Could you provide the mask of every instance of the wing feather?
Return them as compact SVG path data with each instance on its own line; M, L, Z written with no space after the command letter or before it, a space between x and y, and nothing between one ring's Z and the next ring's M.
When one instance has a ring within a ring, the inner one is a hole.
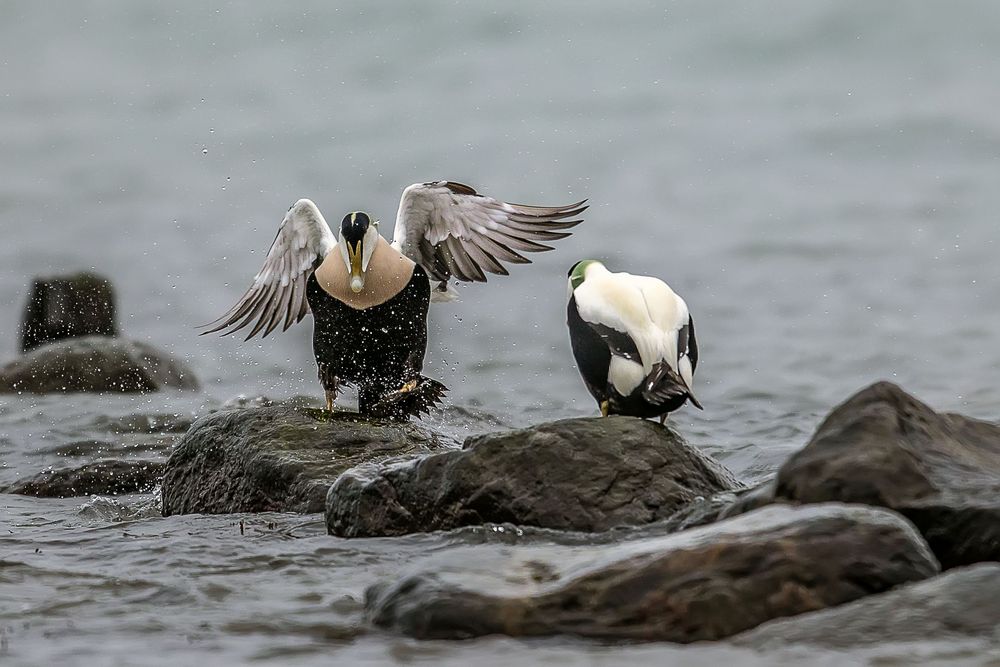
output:
M552 250L552 247L531 240L531 234L521 234L516 236L511 233L498 230L488 230L487 235L494 239L514 248L528 252L542 252Z
M304 318L309 311L305 287L307 279L315 268L335 246L336 240L315 204L307 199L301 199L288 210L271 245L263 266L241 298L220 318L205 326L209 328L203 334L221 331L227 335L253 324L247 340L263 330L262 337L266 337L283 323L283 330Z
M487 251L501 260L509 263L522 264L531 263L529 260L502 243L484 235L477 239L477 243Z
M477 243L470 243L465 246L466 250L475 263L482 267L483 270L500 275L509 275L507 269L492 255L485 250Z
M482 270L472 259L466 250L464 245L454 236L449 236L444 241L447 245L451 255L454 259L459 270L456 275L462 280L469 281L485 281L486 278Z
M522 264L531 262L519 252L540 252L553 249L544 243L566 238L571 233L563 231L579 224L583 220L575 218L587 209L586 200L563 206L547 207L507 203L478 193L470 186L448 181L438 181L408 186L402 194L394 232L393 247L423 267L434 280L445 283L452 277L462 281L486 282L486 272L503 275L509 274L503 263Z

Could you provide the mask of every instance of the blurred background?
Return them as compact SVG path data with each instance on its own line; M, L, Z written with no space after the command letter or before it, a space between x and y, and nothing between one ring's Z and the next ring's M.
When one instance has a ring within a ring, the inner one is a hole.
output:
M287 207L302 196L315 200L330 222L360 208L381 219L383 234L390 237L399 195L409 183L451 178L508 201L553 206L589 197L591 206L574 235L505 278L461 289L462 302L433 308L427 373L450 385L449 404L475 410L460 423L467 432L597 412L573 365L565 326L566 270L581 257L603 258L611 269L657 275L685 297L696 320L702 356L696 383L705 413L685 408L670 418L686 436L751 481L769 476L833 405L873 380L892 379L936 408L996 419L1000 402L1000 288L997 238L1000 233L1000 4L984 0L941 3L782 0L746 4L707 2L453 2L139 3L116 0L61 4L9 0L0 5L0 361L15 356L20 315L32 276L93 268L117 285L122 331L185 359L202 381L203 392L132 397L5 397L0 404L0 455L7 480L37 468L40 460L20 458L42 440L70 439L96 414L149 410L198 414L236 395L321 395L310 347L311 322L258 342L198 335L195 326L215 319L239 297L258 269ZM432 416L429 425L455 428L454 414Z

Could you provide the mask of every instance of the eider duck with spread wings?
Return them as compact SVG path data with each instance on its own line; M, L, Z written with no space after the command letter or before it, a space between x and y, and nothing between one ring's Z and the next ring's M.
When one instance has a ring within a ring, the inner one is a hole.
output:
M684 300L662 281L653 277L611 272L599 261L583 259L569 270L567 317L572 350L585 385L600 407L602 415L617 414L646 418L659 417L662 424L669 413L689 401L697 408L702 408L693 391L693 378L698 362L698 349L693 319Z
M570 236L565 230L582 222L574 218L586 209L585 201L558 207L541 207L506 203L480 194L468 186L446 180L412 185L403 190L391 245L378 233L379 222L360 210L345 215L337 239L314 203L307 199L298 200L286 213L262 268L240 300L204 333L223 331L228 334L252 325L247 341L259 333L265 337L281 325L284 331L311 311L314 319L313 348L328 411L343 384L357 387L360 414L399 419L424 412L441 399L445 386L421 375L427 340L427 314L429 301L452 300L456 294L449 281L486 282L486 273L508 275L506 265L531 263L522 253L552 250L547 243Z

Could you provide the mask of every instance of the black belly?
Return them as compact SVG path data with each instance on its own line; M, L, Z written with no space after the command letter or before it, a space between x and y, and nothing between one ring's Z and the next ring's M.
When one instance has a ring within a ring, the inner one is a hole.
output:
M326 389L335 390L339 382L352 384L359 389L359 407L362 411L387 393L398 389L421 372L427 343L427 317L430 295L429 279L420 265L414 267L413 275L402 291L384 303L364 309L355 309L328 294L319 285L314 275L307 282L307 297L314 319L313 347L321 381Z

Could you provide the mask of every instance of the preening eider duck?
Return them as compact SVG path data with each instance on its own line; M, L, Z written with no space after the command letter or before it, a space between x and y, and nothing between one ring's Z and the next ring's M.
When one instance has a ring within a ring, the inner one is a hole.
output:
M477 193L473 188L449 180L410 185L402 193L391 245L378 232L379 221L360 211L345 215L337 239L314 203L307 199L298 200L286 213L260 272L242 298L204 333L224 331L224 336L254 324L246 340L260 333L264 338L283 322L283 331L312 312L314 321L313 350L329 411L342 385L349 384L358 388L360 414L401 419L427 411L447 391L443 384L421 375L427 340L427 314L429 301L451 300L456 294L449 281L486 282L486 273L509 274L503 263L524 264L531 262L520 253L552 250L546 243L570 236L565 230L582 222L573 218L586 209L585 201L555 208L510 204Z
M660 417L661 424L666 421L667 414L689 401L698 408L703 408L693 393L693 376L698 362L698 350L693 319L684 300L662 281L652 277L610 272L602 263L594 260L583 260L573 265L568 274L569 292L567 319L573 353L586 386L599 405L602 415L617 414L641 417Z

